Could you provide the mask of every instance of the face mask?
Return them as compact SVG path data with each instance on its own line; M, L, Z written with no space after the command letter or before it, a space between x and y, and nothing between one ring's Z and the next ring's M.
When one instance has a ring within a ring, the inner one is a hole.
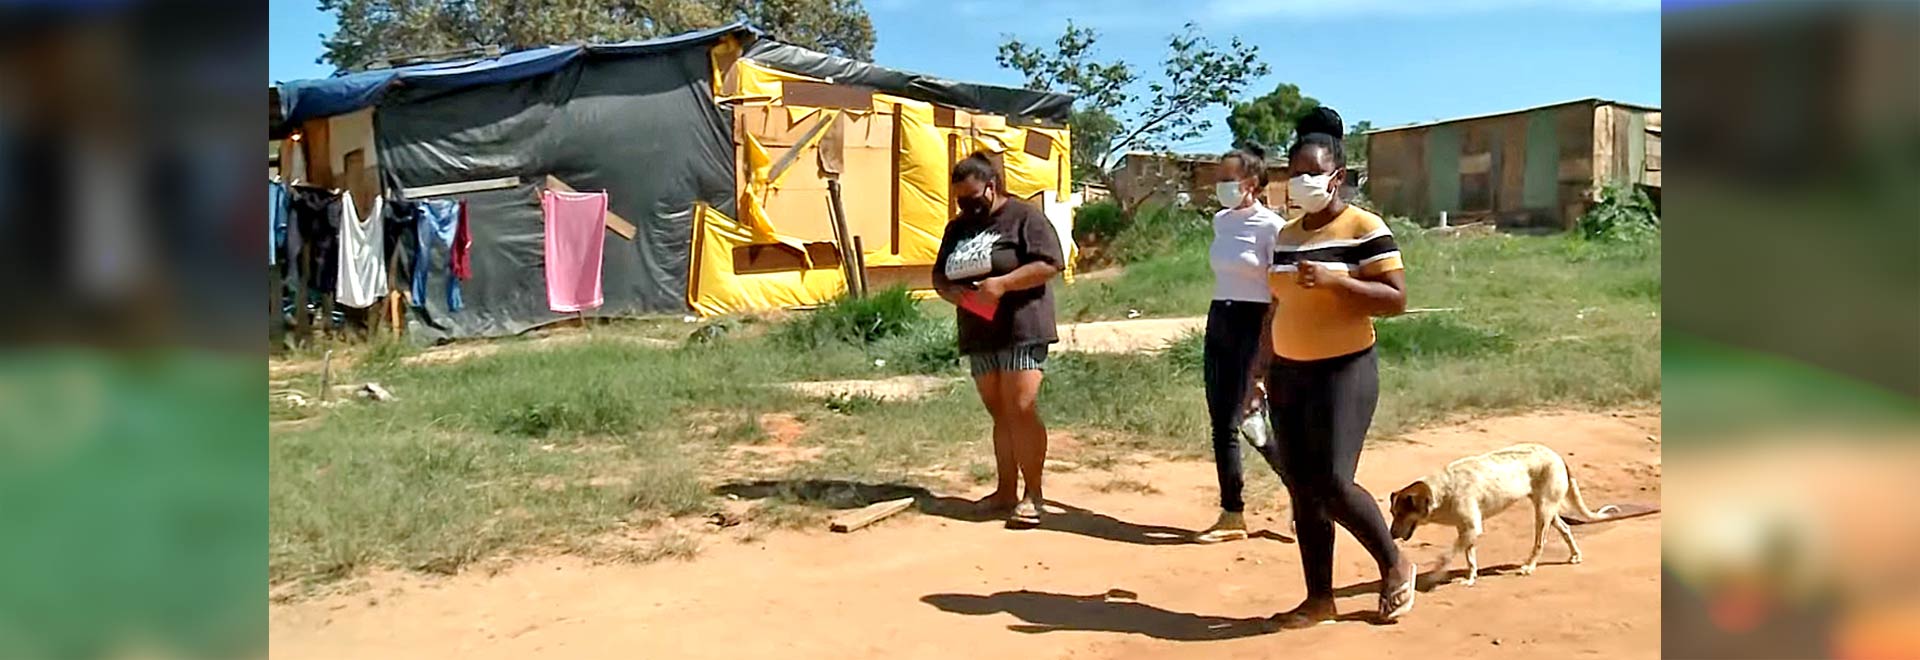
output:
M1217 201L1222 207L1230 209L1240 206L1242 199L1239 181L1223 181L1217 183L1215 191Z
M1333 195L1329 188L1333 178L1333 173L1321 175L1302 174L1289 179L1289 215L1294 217L1318 212L1327 207L1333 199Z
M983 196L972 196L968 197L963 197L957 200L956 204L963 213L971 215L978 215L986 213L989 210L991 203L987 197Z

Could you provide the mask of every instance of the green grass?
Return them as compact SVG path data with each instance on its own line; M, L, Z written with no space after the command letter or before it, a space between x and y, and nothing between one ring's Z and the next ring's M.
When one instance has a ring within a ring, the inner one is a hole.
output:
M714 489L726 482L764 477L727 448L768 442L756 420L765 413L792 413L808 427L798 444L819 450L818 458L783 469L785 478L905 484L947 489L991 482L990 424L970 387L953 387L920 401L880 401L865 396L812 400L775 385L785 382L929 373L964 377L952 340L952 309L938 301L914 302L891 293L770 322L739 318L695 325L677 322L596 325L591 340L550 346L518 341L497 353L450 364L405 365L406 346L344 348L360 357L334 383L382 382L399 398L390 402L349 401L327 408L271 409L274 420L303 420L275 431L270 445L270 573L275 582L333 579L380 566L451 573L487 557L587 547L618 529L648 528L662 518L718 511ZM1413 308L1448 308L1378 322L1383 389L1373 434L1385 439L1446 417L1552 406L1605 407L1657 401L1660 391L1660 249L1658 243L1508 236L1436 238L1402 235ZM1176 340L1162 353L1128 355L1054 354L1040 404L1050 428L1078 436L1080 449L1065 458L1093 471L1123 469L1133 453L1204 460L1210 456L1200 378L1201 343L1198 333ZM1119 278L1071 286L1060 293L1061 318L1123 318L1130 308L1155 316L1204 314L1211 289L1203 244L1181 239L1165 254L1136 259ZM749 515L755 530L817 526L830 503L792 497L763 500ZM698 545L668 534L656 542L622 546L617 557L635 562L689 556ZM703 327L720 328L678 348L647 347L624 337L684 338ZM287 387L317 393L317 374L292 377Z

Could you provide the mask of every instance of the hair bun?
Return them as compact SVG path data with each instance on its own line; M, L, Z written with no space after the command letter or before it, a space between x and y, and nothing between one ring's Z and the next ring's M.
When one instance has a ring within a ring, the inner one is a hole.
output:
M1248 140L1242 144L1241 149L1256 157L1263 159L1267 158L1269 154L1268 148L1256 141Z
M1296 133L1301 136L1318 133L1340 138L1345 135L1343 122L1338 112L1328 106L1317 106L1311 110L1296 123Z

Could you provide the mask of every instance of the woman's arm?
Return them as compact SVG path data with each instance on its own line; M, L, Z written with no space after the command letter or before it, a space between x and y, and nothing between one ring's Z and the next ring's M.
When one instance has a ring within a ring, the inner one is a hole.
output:
M1382 317L1393 316L1403 313L1406 307L1404 269L1397 269L1376 275L1341 276L1332 274L1319 264L1312 262L1303 262L1298 265L1296 280L1304 288L1323 287L1345 297L1370 316Z
M963 287L953 282L945 276L947 262L953 247L953 231L950 225L944 232L942 242L932 266L931 279L932 288L944 300L957 306L960 304L960 297Z
M1046 285L1061 269L1050 263L1037 261L1025 264L1006 274L981 281L978 286L982 292L998 297L1008 292L1030 289Z
M1332 279L1338 282L1335 289L1348 297L1371 316L1382 317L1396 316L1406 311L1405 270L1392 270L1378 275L1368 276L1337 277Z

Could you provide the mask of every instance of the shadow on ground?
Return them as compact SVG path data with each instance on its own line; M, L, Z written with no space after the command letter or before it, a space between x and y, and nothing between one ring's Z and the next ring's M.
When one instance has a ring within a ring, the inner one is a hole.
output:
M1132 592L1116 589L1103 594L1077 595L1030 591L1010 591L984 595L960 594L936 594L923 597L922 601L943 611L962 615L981 616L1004 612L1026 622L1009 626L1009 630L1030 634L1068 631L1134 634L1168 641L1217 641L1265 635L1285 631L1271 617L1237 618L1177 612L1138 602ZM1373 612L1354 612L1337 617L1338 622L1373 621Z
M984 509L971 500L938 495L922 487L897 484L874 484L837 480L763 480L725 484L715 489L715 494L751 500L775 498L831 509L855 509L879 502L912 497L919 512L968 523L1001 523L1005 516ZM1137 545L1190 545L1194 531L1172 527L1133 523L1071 505L1049 500L1049 512L1038 530L1060 532Z

